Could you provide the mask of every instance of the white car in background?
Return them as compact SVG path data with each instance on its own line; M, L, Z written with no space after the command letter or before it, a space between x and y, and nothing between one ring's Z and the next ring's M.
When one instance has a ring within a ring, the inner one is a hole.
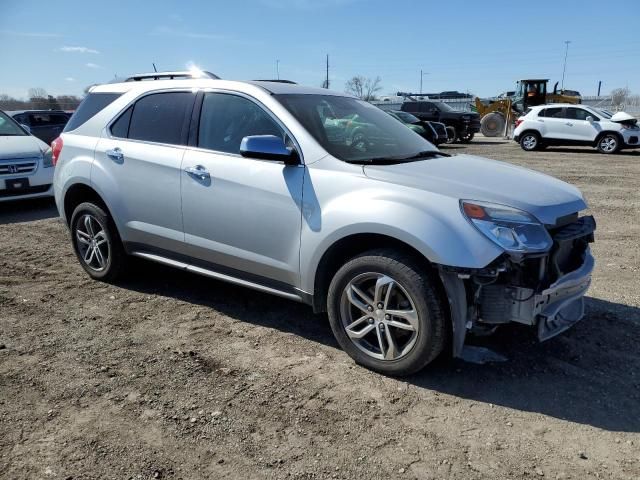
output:
M22 126L4 112L0 111L0 202L12 200L53 196L53 182L54 170L51 155L51 151L47 144L30 134L27 127Z
M587 106L571 104L553 104L532 107L521 117L516 122L516 127L514 131L514 140L519 143L526 152L536 150L552 145L561 146L578 145L596 147L601 153L610 154L614 153L624 148L640 148L640 128L637 124L637 119L624 112L613 113Z

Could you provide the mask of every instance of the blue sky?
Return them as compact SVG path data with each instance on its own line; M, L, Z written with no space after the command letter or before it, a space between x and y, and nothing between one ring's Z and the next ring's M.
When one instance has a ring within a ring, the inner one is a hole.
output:
M618 0L609 7L603 1L474 1L446 0L434 1L318 0L152 1L0 0L0 92L24 98L29 87L43 87L51 94L80 94L88 84L107 82L114 77L152 70L152 61L162 70L182 69L192 63L230 79L276 78L276 60L280 60L280 77L319 87L324 77L325 54L329 53L331 88L343 91L346 80L356 74L382 77L383 94L419 90L420 70L425 70L424 91L460 90L482 95L494 95L512 88L517 78L540 77L561 80L565 40L570 40L565 87L590 95L596 94L598 80L602 80L604 93L623 85L640 94L640 3L636 0Z

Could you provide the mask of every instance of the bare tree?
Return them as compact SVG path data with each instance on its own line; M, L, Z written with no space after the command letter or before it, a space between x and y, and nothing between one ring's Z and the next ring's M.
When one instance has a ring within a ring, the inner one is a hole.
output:
M376 99L376 93L380 91L383 87L380 85L381 79L378 75L375 79L365 77L358 74L346 82L345 91L363 100L368 101Z
M612 103L614 107L624 107L631 93L629 88L625 87L623 88L617 88L611 91L611 95Z

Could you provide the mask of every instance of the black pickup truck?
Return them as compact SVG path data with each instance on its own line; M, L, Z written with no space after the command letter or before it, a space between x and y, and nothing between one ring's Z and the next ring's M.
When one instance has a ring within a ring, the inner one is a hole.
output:
M426 101L406 101L401 105L401 110L412 114L422 120L440 122L446 124L451 142L460 141L466 143L471 141L476 133L480 131L480 117L477 113L464 111L459 111L455 110L448 105L442 102Z

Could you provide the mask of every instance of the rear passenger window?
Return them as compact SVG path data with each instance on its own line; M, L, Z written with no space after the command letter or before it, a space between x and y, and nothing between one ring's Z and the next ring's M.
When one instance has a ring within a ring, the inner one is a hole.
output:
M133 109L133 106L131 106L112 124L110 129L112 136L120 138L128 138L129 126Z
M262 108L255 103L243 97L228 94L212 93L206 93L203 101L198 134L198 147L228 153L239 154L241 141L245 136L260 135L275 135L284 139L284 131Z
M168 92L148 95L137 101L133 107L128 132L127 138L152 142L179 145L184 145L188 128L188 116L192 110L195 94L188 92Z
M63 131L66 132L73 130L79 127L102 110L116 99L122 95L119 93L89 93L80 104L66 125Z
M544 110L543 111L539 116L549 117L554 118L564 118L563 109L564 108L548 108Z

